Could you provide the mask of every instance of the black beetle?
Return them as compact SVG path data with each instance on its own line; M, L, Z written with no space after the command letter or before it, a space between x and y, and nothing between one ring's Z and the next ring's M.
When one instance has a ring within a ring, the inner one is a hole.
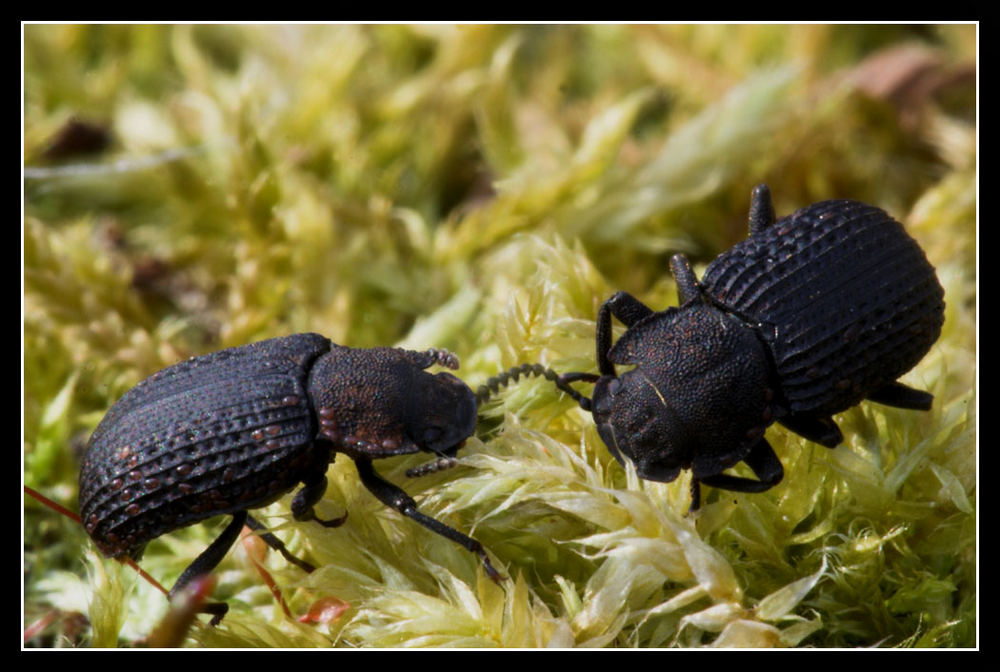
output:
M426 450L441 458L408 474L414 476L452 466L452 457L476 428L477 409L499 385L522 374L557 376L538 365L522 365L491 380L476 393L449 372L431 374L423 370L435 364L458 369L458 358L444 350L413 351L395 348L354 349L338 345L319 335L306 333L276 338L196 357L169 367L140 382L113 405L90 437L81 466L79 495L81 518L91 538L105 555L138 557L148 541L168 532L220 514L233 514L233 520L222 533L183 573L170 591L171 598L196 577L210 572L227 553L245 523L258 531L264 527L246 512L269 504L302 482L290 506L295 519L335 527L346 519L320 520L312 509L326 491L326 469L338 452L353 459L363 484L384 504L478 555L491 579L500 579L479 542L420 512L411 496L375 473L371 460ZM314 567L292 556L275 536L264 532L265 541L307 572ZM227 610L226 604L209 604L205 609L217 624Z
M769 191L762 184L753 190L749 219L749 237L714 259L699 283L684 255L674 255L670 263L682 305L657 313L623 291L604 302L597 317L597 361L600 374L566 373L555 382L564 391L572 381L596 382L592 399L582 398L581 407L592 412L600 436L619 463L629 457L642 479L672 482L683 468L692 470L692 511L700 506L699 483L738 492L763 492L782 480L783 467L763 434L775 420L807 439L832 448L844 439L832 417L865 399L905 409L929 410L933 395L901 385L897 379L917 364L938 338L944 318L943 291L923 251L895 220L878 208L855 201L833 200L816 203L776 221ZM757 480L722 473L742 460L756 474ZM612 348L612 315L629 328ZM619 376L615 364L636 366Z

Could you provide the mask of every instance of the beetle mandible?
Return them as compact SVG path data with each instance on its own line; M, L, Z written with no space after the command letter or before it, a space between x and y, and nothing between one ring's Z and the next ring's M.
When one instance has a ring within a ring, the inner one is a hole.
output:
M455 453L474 432L478 409L500 385L521 374L557 376L539 365L522 365L491 379L476 393L449 372L429 373L424 370L436 364L457 370L458 358L444 350L413 351L389 347L358 349L338 345L317 334L306 333L276 338L188 359L151 375L127 392L106 414L88 441L81 468L79 495L81 521L104 555L138 557L148 541L168 532L220 514L232 514L233 519L218 538L186 568L169 593L171 598L198 576L211 572L225 556L245 524L258 531L265 527L246 512L270 504L301 482L290 508L295 519L337 527L347 518L318 519L313 508L326 491L326 469L338 452L354 460L363 485L384 504L478 555L489 577L500 580L480 542L419 511L413 498L375 472L371 460L424 451L439 455L436 461L408 472L413 477L452 466ZM266 542L308 573L314 567L292 556L272 533L261 534ZM228 608L223 602L204 606L217 624Z
M700 507L700 483L738 492L762 492L782 481L783 467L763 433L775 421L805 438L833 449L844 439L832 416L866 400L906 409L930 410L933 395L901 385L897 379L919 363L939 336L944 318L943 290L921 247L883 210L856 201L834 200L815 203L777 221L768 188L760 184L752 191L748 238L720 255L707 268L700 283L683 255L672 256L670 266L677 283L680 306L656 312L625 292L617 292L601 306L597 319L596 342L598 373L563 373L555 382L564 392L576 381L595 383L592 399L577 400L593 415L600 436L617 461L631 460L641 478L670 483L685 469L692 470L692 511ZM758 478L754 479L722 473L742 460ZM612 315L628 328L612 347ZM614 365L635 365L619 376Z

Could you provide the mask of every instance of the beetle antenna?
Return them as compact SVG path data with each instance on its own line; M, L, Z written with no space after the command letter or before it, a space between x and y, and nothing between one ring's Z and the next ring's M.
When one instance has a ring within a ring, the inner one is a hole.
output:
M415 478L452 468L458 464L456 457L441 454L438 458L431 461L405 471L406 477Z
M569 395L585 410L590 410L591 400L570 387L569 383L577 381L596 382L599 378L598 374L580 373L559 374L539 363L530 364L526 363L507 370L489 379L477 389L475 395L477 403L480 407L488 401L492 395L497 393L501 386L507 386L512 378L516 383L521 375L543 377L551 381L562 391Z
M591 400L569 386L570 382L581 381L594 382L600 378L597 374L581 373L559 374L539 363L525 363L506 370L488 379L475 392L477 407L482 407L495 394L499 392L500 388L509 385L511 381L518 382L521 375L543 377L554 383L559 389L568 394L583 408L589 411L591 407ZM406 477L416 478L452 468L458 464L457 458L440 452L437 458L406 471Z

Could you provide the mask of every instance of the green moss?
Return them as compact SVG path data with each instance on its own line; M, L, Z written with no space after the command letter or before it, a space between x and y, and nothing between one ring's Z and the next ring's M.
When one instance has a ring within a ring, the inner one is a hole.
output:
M315 330L342 344L449 348L462 358L461 377L474 387L500 370L527 360L568 372L593 369L594 320L600 303L620 287L659 310L677 301L666 259L681 250L701 266L744 235L751 186L766 180L781 214L826 197L855 197L890 209L924 246L946 290L947 314L941 339L906 381L936 395L932 412L914 413L865 404L839 416L846 443L831 452L775 426L767 433L787 472L780 486L756 495L711 490L699 516L687 516L689 476L668 484L644 482L612 460L585 413L543 380L527 380L499 395L453 470L413 480L403 474L420 456L381 461L379 471L414 495L425 512L481 539L509 579L498 587L484 575L475 557L380 505L361 485L349 459L333 463L320 515L350 514L344 527L330 530L291 521L288 496L260 516L319 570L308 576L273 556L265 560L296 617L327 597L350 605L334 622L307 625L286 618L239 544L217 571L213 596L232 605L220 627L193 626L187 644L213 647L976 646L976 522L976 130L962 77L974 64L976 26L124 26L25 26L24 481L74 508L78 451L107 408L142 377L185 357L276 335ZM24 512L25 622L50 614L87 613L90 626L77 635L61 620L28 645L135 646L164 617L166 600L128 569L100 559L80 528L26 499ZM929 85L870 96L852 85L880 50L906 43L934 50ZM152 541L141 563L167 586L225 524L212 521ZM53 163L43 156L49 138L73 115L108 124L115 140L105 154Z

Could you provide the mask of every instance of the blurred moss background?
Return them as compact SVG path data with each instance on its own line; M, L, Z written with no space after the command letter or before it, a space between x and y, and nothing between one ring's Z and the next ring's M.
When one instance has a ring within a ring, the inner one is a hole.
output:
M342 344L449 348L463 361L459 374L473 387L506 366L538 360L560 371L594 370L594 322L599 304L620 288L659 310L677 302L666 260L677 251L688 253L698 272L722 250L744 238L750 190L766 181L781 215L824 198L847 197L880 205L902 221L924 247L947 292L943 337L905 381L935 394L934 410L923 414L865 404L840 416L846 443L831 452L774 426L767 434L786 467L786 479L768 493L749 495L705 489L707 502L699 516L687 516L688 476L668 485L643 482L611 460L586 414L544 380L523 382L498 397L454 470L414 480L403 475L421 456L382 461L379 470L417 498L423 510L480 539L510 580L497 587L484 576L474 556L381 506L360 485L349 459L332 464L321 516L351 512L346 526L329 530L290 521L288 498L259 513L296 552L322 567L309 577L274 556L265 560L296 617L316 605L339 605L338 616L304 624L285 617L239 544L219 568L214 596L232 605L220 627L193 626L188 646L658 647L663 646L976 647L977 25L304 26L24 25L23 481L75 510L78 458L87 436L112 403L143 377L182 358L277 335L315 330ZM142 644L168 608L164 597L116 563L100 559L80 527L25 498L23 523L25 646L124 646ZM141 564L167 586L226 523L217 519L152 541Z

